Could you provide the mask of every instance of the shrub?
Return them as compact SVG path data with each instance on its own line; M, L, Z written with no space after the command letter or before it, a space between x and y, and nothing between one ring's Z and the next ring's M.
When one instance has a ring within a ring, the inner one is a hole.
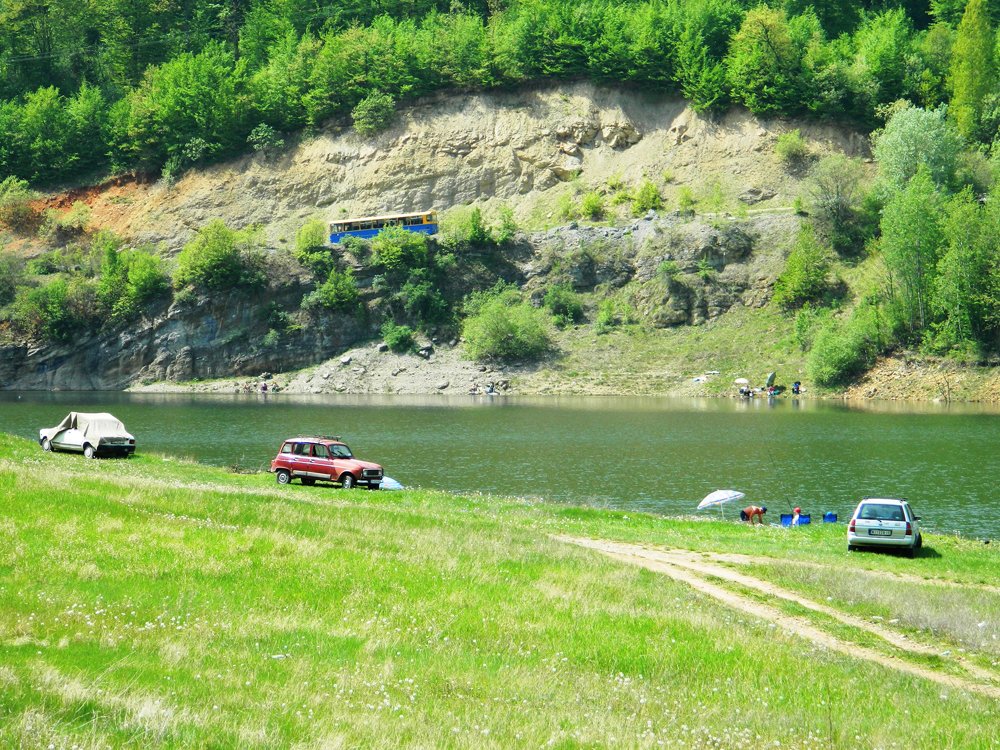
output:
M427 267L429 259L426 235L409 231L397 226L383 228L371 241L373 263L381 266L389 276L402 272L407 269Z
M794 308L804 303L821 299L829 288L829 278L833 258L832 253L817 240L812 227L808 225L801 228L795 245L786 262L785 268L775 283L773 300L776 304L785 308Z
M559 216L563 219L569 221L579 218L580 213L576 203L575 195L570 191L559 196L557 208Z
M686 186L681 186L678 190L677 196L678 206L678 210L685 213L692 212L697 201L690 187Z
M82 278L77 278L68 282L64 279L58 279L44 286L32 289L22 289L18 294L14 304L14 318L19 327L29 335L58 343L69 343L89 331L94 324L95 295L92 283Z
M555 319L556 324L561 327L572 324L582 322L584 315L583 306L578 295L569 286L560 284L550 287L546 292L543 299L543 303L551 312Z
M699 276L703 281L708 282L714 279L717 275L717 271L707 258L702 258L698 261L697 268L697 272Z
M670 281L674 280L682 271L681 266L674 260L670 259L666 259L659 264L656 269L657 275L665 280Z
M536 359L550 349L551 340L549 316L543 310L537 309L522 301L517 291L501 283L491 290L470 295L466 309L471 312L462 325L468 355L474 359L481 360L512 361Z
M276 329L270 328L261 341L264 348L273 348L279 344L281 338L279 333Z
M313 309L318 308L342 312L357 311L359 303L359 294L351 268L342 272L334 269L329 272L327 280L303 299L303 306Z
M319 220L311 220L304 225L296 232L294 253L297 260L312 271L315 278L320 279L327 278L336 265L332 254L327 246L327 225Z
M351 112L355 130L362 135L371 135L387 128L391 125L395 115L395 102L391 95L376 91L368 95L357 104Z
M396 297L401 301L406 312L412 319L424 326L436 324L444 322L449 317L449 308L447 303L432 278L430 269L414 269L409 276Z
M38 211L31 206L31 202L35 196L34 192L29 189L27 181L12 176L0 181L0 222L17 231L25 231L33 228L38 220Z
M646 178L635 194L632 200L632 210L635 215L640 215L652 210L657 210L661 208L663 204L661 195L656 185L651 181Z
M146 304L169 290L169 278L163 269L160 259L143 250L122 251L120 240L109 233L102 233L95 239L94 250L98 253L103 247L103 255L96 295L101 315L108 321L118 323L133 319L139 315Z
M235 231L229 228L220 220L214 220L201 229L196 237L185 245L178 258L174 284L177 289L188 286L208 291L223 291L237 287L254 288L266 285L263 256L259 248L256 231L250 230Z
M580 211L581 215L591 220L596 221L602 219L605 213L604 197L598 191L591 191L584 195L582 199Z
M381 328L381 334L384 341L393 352L400 353L406 352L412 349L414 345L413 331L409 326L396 324L391 321L387 321Z
M878 353L880 342L880 336L877 326L877 310L870 306L864 305L857 308L848 322L840 325L836 320L829 320L817 333L807 363L807 368L811 378L819 385L828 386L844 383L872 366Z
M63 241L69 238L84 234L90 221L91 210L84 202L76 201L67 212L61 214L53 210L47 211L45 215L45 224L41 232L47 235Z
M777 137L775 145L775 152L781 160L786 166L796 166L800 164L805 160L809 153L808 145L798 129L793 130L782 134Z
M0 254L0 307L8 304L14 300L18 287L23 283L23 270L20 263L16 262L14 257L9 257L4 254Z
M514 217L513 210L508 204L503 204L499 207L498 214L498 223L493 232L495 242L499 245L505 244L513 240L517 230L517 225Z
M477 206L472 209L469 219L466 239L470 244L479 245L484 245L490 243L493 238L484 220L482 210Z
M254 127L251 131L247 138L247 142L253 149L256 153L266 153L282 149L285 145L285 141L275 129L266 123L261 123Z

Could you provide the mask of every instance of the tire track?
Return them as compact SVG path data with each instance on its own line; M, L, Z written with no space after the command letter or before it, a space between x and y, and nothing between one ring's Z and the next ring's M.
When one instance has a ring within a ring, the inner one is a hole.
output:
M977 682L958 676L946 674L834 636L815 626L806 618L787 614L772 606L759 602L707 580L704 576L713 576L789 601L875 635L901 650L920 656L937 655L937 651L925 645L912 642L899 633L808 599L774 585L718 565L698 560L696 553L677 550L651 550L638 545L556 535L555 540L598 551L614 559L664 574L732 608L774 624L786 631L830 650L943 685L977 693L1000 701L1000 687L997 674L966 662L959 662L971 674L985 682Z

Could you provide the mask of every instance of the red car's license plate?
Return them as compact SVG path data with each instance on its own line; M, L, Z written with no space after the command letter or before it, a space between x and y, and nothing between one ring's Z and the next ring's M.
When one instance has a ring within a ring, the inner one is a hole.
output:
M892 531L888 529L869 529L867 534L874 536L892 536Z

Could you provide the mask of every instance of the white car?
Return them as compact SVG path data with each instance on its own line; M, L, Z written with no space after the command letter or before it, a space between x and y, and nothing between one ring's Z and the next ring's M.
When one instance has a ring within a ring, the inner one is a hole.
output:
M907 500L894 498L864 498L858 505L849 522L847 535L849 552L862 547L880 547L902 549L912 558L922 545L922 537L919 526L920 517L915 515Z
M41 429L39 433L39 442L44 451L67 451L83 453L86 458L93 458L98 455L118 455L126 457L135 452L135 437L127 432L122 422L109 413L85 413L71 412L60 424L52 428Z

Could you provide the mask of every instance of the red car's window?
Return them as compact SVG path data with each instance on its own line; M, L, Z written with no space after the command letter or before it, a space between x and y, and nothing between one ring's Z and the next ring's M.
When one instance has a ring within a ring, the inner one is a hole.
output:
M310 455L310 444L306 443L296 443L294 449L294 453L298 455Z
M280 452L284 454L291 453L293 448L293 444L289 443L285 443L282 447Z
M326 446L321 444L314 444L314 456L321 458L327 458L328 454Z

